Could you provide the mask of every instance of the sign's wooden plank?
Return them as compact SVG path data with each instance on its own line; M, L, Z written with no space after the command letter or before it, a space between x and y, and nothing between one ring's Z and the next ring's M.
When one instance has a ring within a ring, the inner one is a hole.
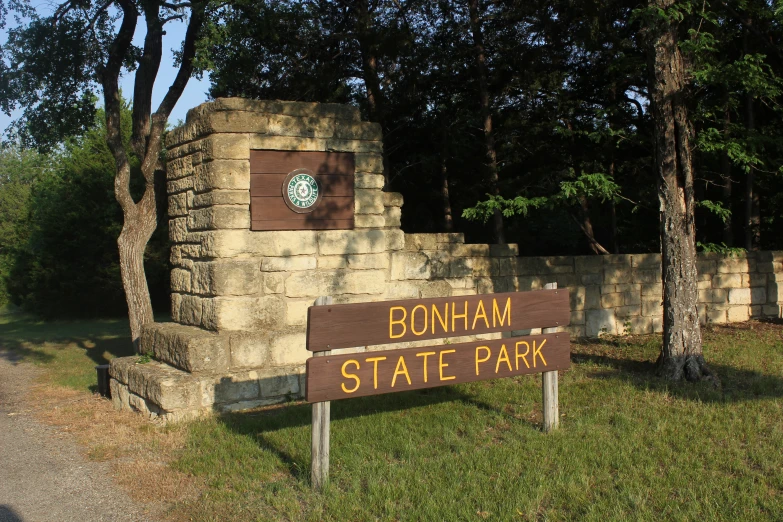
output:
M317 230L334 229L349 230L354 228L354 218L341 220L327 219L309 219L303 222L301 219L269 220L263 221L255 220L251 221L251 231L272 231L295 230Z
M354 214L354 199L351 195L347 197L323 197L314 210L305 214L297 214L288 207L282 197L251 197L251 219L256 221L289 219L310 220L324 219L343 220L352 218Z
M495 332L524 330L534 328L563 326L569 324L570 320L568 289L560 289L437 298L334 305L308 308L307 349L313 351L392 343Z
M297 168L308 168L316 174L354 175L354 153L337 152L291 151L250 150L250 165L251 173L287 173Z
M275 173L273 174L251 174L250 183L250 189L251 197L258 197L271 196L280 197L284 180L286 179L287 173ZM315 175L321 184L322 192L324 197L337 196L354 196L354 180L353 176L338 175Z
M454 384L566 369L570 367L570 339L567 333L554 333L543 335L519 337L448 345L367 352L309 358L307 362L306 401L317 402L421 389Z

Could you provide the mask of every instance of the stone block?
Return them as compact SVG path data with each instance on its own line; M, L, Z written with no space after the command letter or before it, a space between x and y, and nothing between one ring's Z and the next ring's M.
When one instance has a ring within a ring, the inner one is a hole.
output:
M575 272L581 274L598 274L602 272L603 265L603 261L600 256L575 256L574 259Z
M314 301L311 298L306 300L286 300L286 325L307 325L308 308L312 306Z
M382 141L364 141L332 138L326 140L325 150L329 151L361 153L369 153L382 154L383 150L383 145Z
M367 214L359 214L354 216L354 229L377 228L382 228L386 226L386 221L383 215Z
M751 304L751 290L748 288L737 288L733 289L730 289L728 293L728 300L729 304L738 304L747 305Z
M285 309L282 299L276 296L258 297L232 297L222 297L204 298L203 305L202 325L207 329L217 331L250 331L276 327L283 324Z
M281 294L284 290L284 283L286 275L282 273L265 273L263 276L263 293L268 294Z
M195 185L195 175L190 175L180 179L172 180L167 182L166 186L168 195L174 195L172 194L187 192L193 190Z
M195 409L200 407L200 394L198 378L188 373L155 361L143 364L137 364L137 356L115 358L110 363L110 376L123 384L127 385L128 391L152 402L163 410L170 411L185 409Z
M605 266L604 271L604 283L608 284L627 283L633 282L631 270L626 266L611 266Z
M234 372L229 374L214 378L205 378L201 380L202 406L207 406L253 400L258 398L260 394L258 379L258 375L255 370Z
M438 243L435 234L405 234L404 241L405 239L405 250L410 251L433 251L437 249Z
M385 227L401 227L401 211L400 207L386 206L383 213Z
M180 318L182 299L182 295L177 293L171 293L170 313L172 321L179 323L181 322L181 316Z
M767 274L757 273L752 273L750 274L742 274L743 287L765 287L767 283Z
M641 312L643 316L661 316L663 312L662 301L660 298L655 300L643 300L641 306Z
M405 235L402 230L396 229L390 229L385 231L386 245L386 249L389 251L394 251L403 250L405 245L404 240Z
M603 260L604 266L615 265L621 265L625 267L629 267L633 266L633 256L629 254L615 254L611 255L603 255L599 257Z
M157 359L182 370L193 373L222 371L227 369L229 365L228 346L228 339L200 328L173 323L150 323L142 327L141 346L143 352L151 354Z
M245 332L230 333L229 339L230 353L230 362L231 368L256 368L264 366L267 360L269 352L269 341L267 333Z
M662 274L660 270L646 270L638 269L633 271L632 278L632 283L644 283L646 284L660 282L662 281Z
M704 290L699 290L698 293L699 297L698 298L699 302L704 303L726 303L729 295L728 291L724 289L706 289ZM742 290L741 288L736 290Z
M437 281L424 281L415 283L419 288L419 297L424 298L428 298L447 297L452 295L452 288L445 280L439 280Z
M384 192L373 189L356 189L354 202L355 204L355 214L383 214L384 210L383 196Z
M452 296L464 296L477 295L478 291L478 289L453 289L452 292Z
M419 287L412 283L399 281L395 281L387 284L383 295L385 299L414 299L419 297Z
M617 327L615 315L613 309L608 309L606 310L586 310L585 315L585 332L587 337L596 337L601 335L602 333L613 334L617 332Z
M365 254L366 253L380 253L385 251L386 247L386 233L381 230L334 230L330 231L321 231L317 233L319 255Z
M382 131L379 123L365 122L352 122L342 121L337 123L334 134L334 138L349 140L372 141L378 141L382 139Z
M641 305L630 305L628 306L622 306L615 308L615 315L618 319L621 318L625 319L630 317L637 316L641 315Z
M302 332L294 333L281 333L274 336L271 345L271 361L274 366L291 366L304 364L308 358L312 355L306 348L306 334Z
M722 273L716 275L712 277L712 284L713 288L720 288L727 289L738 288L742 288L742 279L741 274L731 273Z
M188 232L187 217L180 217L180 218L169 219L169 240L173 243L181 243L187 241L188 237Z
M201 252L204 257L218 258L233 257L246 254L253 254L259 256L281 257L285 256L315 254L317 247L315 231L284 231L252 232L248 230L221 230L215 231L198 232L190 235L201 244Z
M493 244L489 245L490 249L489 256L496 257L517 257L519 254L519 249L517 244Z
M749 262L747 258L741 257L726 257L717 261L717 271L719 274L730 273L747 273L749 269Z
M752 287L751 290L751 305L759 305L767 303L767 293L765 287Z
M187 203L188 199L188 192L183 192L185 193L174 194L168 197L168 213L169 217L173 217L186 216L188 212L188 207Z
M556 282L559 288L570 288L580 286L581 280L581 276L577 274L556 274L546 276L546 282Z
M591 286L589 287L585 287L585 309L601 309L601 295L599 287L595 286Z
M640 316L638 317L630 317L627 322L627 327L624 333L629 334L650 334L656 332L656 320L660 320L660 318Z
M382 155L377 153L358 153L354 155L355 167L355 171L357 174L364 173L370 173L383 174L384 170Z
M572 310L570 314L570 325L585 325L585 311L574 311Z
M392 280L401 280L430 279L431 275L429 261L429 257L423 253L407 252L396 252L391 255L391 269L390 276Z
M599 285L603 282L603 277L602 273L592 273L590 274L585 274L581 275L581 284L586 285Z
M618 307L623 306L624 302L624 295L621 293L608 293L601 295L601 307L605 309L610 309Z
M189 295L182 295L181 300L179 316L179 320L182 324L191 325L200 325L201 323L203 313L202 310L202 300L200 297Z
M171 270L170 279L171 291L174 292L189 293L191 290L191 274L189 270L175 268Z
M657 270L660 274L661 270L661 255L656 253L651 253L647 254L632 254L632 266L635 268Z
M317 257L317 267L323 269L339 269L348 267L348 255L342 255L340 256L321 256Z
M765 317L778 318L783 318L783 306L777 305L764 305L762 311L762 312Z
M385 269L389 268L390 264L390 255L383 253L379 254L358 254L346 256L347 266L352 269L356 270Z
M383 200L383 205L387 207L391 206L394 207L402 207L404 202L402 194L397 192L381 192Z
M768 303L775 304L783 302L783 283L769 283L767 286L767 293Z
M712 288L712 283L711 278L710 280L698 281L697 284L697 289L700 290L704 290Z
M248 206L250 203L250 194L248 190L223 190L218 189L207 192L192 195L192 208L202 208L217 205L244 205L244 211L249 212Z
M583 310L585 307L586 289L583 287L573 287L569 289L570 308L572 311L579 310Z
M262 398L281 397L295 398L300 395L301 390L300 385L300 375L285 372L277 375L270 373L259 378L260 392Z
M382 294L386 288L386 272L378 270L364 270L360 271L340 270L317 270L319 271L297 272L288 277L285 282L285 296L290 297L316 297L324 295L359 294Z
M757 272L761 274L772 273L776 273L783 272L783 262L765 261L759 261L757 264Z
M717 274L717 262L714 260L697 260L697 270L698 274Z
M732 306L728 308L727 315L727 319L729 323L738 322L743 322L748 321L750 317L750 313L749 306L745 305L740 305L738 306Z
M510 292L518 291L517 278L513 276L503 277L481 278L477 279L477 284L476 289L478 294Z
M663 292L661 284L658 283L654 284L641 284L641 290L642 296L654 296L661 297Z
M194 169L194 188L197 193L203 193L214 190L249 190L250 186L250 175L249 158L241 161L219 160L209 162L199 166Z
M204 160L210 160L224 159L235 160L249 160L250 144L247 134L234 134L222 133L220 134L214 134L202 140L201 141L201 151Z
M635 288L632 288L623 292L624 298L624 305L641 305L641 294L639 286L635 284Z
M514 258L503 257L499 258L491 258L491 276L512 276L516 274L516 261ZM476 266L474 263L474 274L478 275L475 270Z
M524 291L537 290L543 288L543 283L540 278L533 276L520 276L516 278L519 291Z
M444 280L453 288L465 289L468 288L474 288L476 284L474 278L470 277L465 277L461 278L449 278ZM524 290L521 287L520 290Z
M322 151L327 150L327 139L321 138L298 137L290 136L274 136L254 134L250 136L249 143L251 149L270 150L303 151Z
M706 319L708 323L717 324L725 324L727 321L727 311L723 309L716 309L711 307L706 309Z
M354 185L356 189L374 189L379 190L383 188L385 184L385 180L383 174L360 173L356 173L354 179Z
M221 205L198 209L191 210L188 216L188 227L189 231L205 230L228 229L250 229L250 213L248 207L237 205Z
M277 114L270 114L268 117L268 134L271 136L288 136L312 138L329 138L333 136L335 132L335 121L328 119L324 119L311 116L293 116Z
M490 255L490 245L486 244L468 244L456 243L449 248L448 251L453 257L485 257Z
M233 259L231 260L218 260L206 262L198 262L194 264L192 291L197 294L208 296L239 296L265 293L264 276L259 269L259 260L249 259Z
M308 270L312 270L316 268L316 258L311 256L291 256L289 257L266 257L261 260L260 270L263 272L287 272Z

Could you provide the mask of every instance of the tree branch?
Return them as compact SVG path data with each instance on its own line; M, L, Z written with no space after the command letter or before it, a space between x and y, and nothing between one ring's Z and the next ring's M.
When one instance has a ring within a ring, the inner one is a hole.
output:
M133 100L131 146L135 154L140 158L145 157L150 131L150 120L152 108L152 97L154 82L160 66L162 55L162 46L163 26L159 17L159 4L153 0L146 0L143 5L147 32L145 38L143 53L135 76Z
M121 104L119 92L119 77L123 64L131 45L136 26L138 13L131 0L117 0L123 12L121 25L117 35L109 46L109 52L106 64L99 71L103 89L107 131L107 144L114 158L117 174L115 178L115 196L125 214L133 212L134 204L130 191L130 168L127 156L122 142L120 118Z

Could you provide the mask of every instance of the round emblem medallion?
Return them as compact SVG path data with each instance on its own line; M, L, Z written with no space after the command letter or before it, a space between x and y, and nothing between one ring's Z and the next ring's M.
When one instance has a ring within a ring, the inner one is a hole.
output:
M295 212L300 213L305 213L310 212L315 209L321 198L322 191L319 182L312 171L308 169L301 168L295 170L288 174L282 186L282 192L284 200L289 208Z

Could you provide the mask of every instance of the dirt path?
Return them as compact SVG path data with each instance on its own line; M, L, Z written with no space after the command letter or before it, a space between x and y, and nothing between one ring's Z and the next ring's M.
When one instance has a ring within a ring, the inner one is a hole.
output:
M112 482L109 464L87 461L71 437L39 422L33 416L30 406L24 399L37 371L33 366L16 361L14 353L0 350L0 522L75 521L153 521L142 505L134 502Z

